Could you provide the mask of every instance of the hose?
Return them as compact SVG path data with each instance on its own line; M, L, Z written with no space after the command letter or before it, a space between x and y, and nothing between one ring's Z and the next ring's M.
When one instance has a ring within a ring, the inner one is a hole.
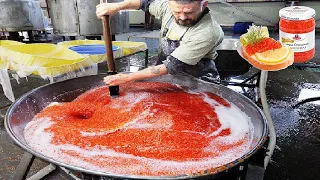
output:
M276 135L275 130L272 119L270 113L267 101L266 94L266 90L265 92L267 79L268 73L268 71L263 71L262 69L261 73L259 85L261 100L263 111L266 117L268 125L269 131L269 143L267 149L266 156L264 160L264 167L266 170L268 163L269 163L274 151L276 143Z

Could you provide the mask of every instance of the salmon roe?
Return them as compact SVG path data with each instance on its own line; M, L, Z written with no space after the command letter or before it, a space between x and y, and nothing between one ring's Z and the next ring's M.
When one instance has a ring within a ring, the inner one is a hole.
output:
M282 46L280 42L275 40L271 38L264 38L254 43L250 44L248 44L245 48L246 51L250 56L256 53L260 53L264 52L268 50L272 50L281 48Z
M204 97L214 101L227 108L231 107L230 103L219 96L206 91L204 95L187 93L177 86L166 83L141 83L137 82L122 87L129 95L124 96L123 92L120 92L122 96L111 101L110 99L107 86L100 88L94 89L80 96L72 102L62 104L48 107L38 114L36 118L50 117L55 125L45 130L54 133L52 141L55 145L68 144L73 144L82 148L95 147L98 145L114 149L116 151L151 158L158 158L164 160L171 160L182 161L199 158L217 156L215 153L208 153L204 149L212 139L223 136L227 136L231 134L230 129L226 128L216 135L209 138L203 135L218 130L221 126L219 119L214 109L210 104L204 103ZM165 126L169 122L161 119L171 117L173 124L169 130L163 131L156 128L152 129L143 128L121 129L120 127L134 119L140 119L147 108L152 113L143 120L145 124L153 124ZM156 137L162 137L160 150L147 151L140 147L157 147L155 143ZM83 134L98 134L102 132L96 130L99 129L107 132L118 128L115 132L109 133L103 136L90 136L84 137ZM140 99L143 95L142 90L149 96L135 104L123 97L127 96L133 99ZM223 151L239 145L235 144L228 145L217 146L219 151ZM191 103L193 108L200 110L190 113L186 113L185 110L190 108ZM165 149L161 149L161 147L168 147ZM193 147L189 149L189 145Z
M158 158L168 160L184 161L194 157L195 159L212 155L203 151L210 141L210 139L198 134L205 133L210 133L216 131L221 125L217 116L213 108L208 104L203 103L202 96L195 94L188 94L181 89L173 85L162 83L135 83L135 85L147 88L145 84L157 87L156 93L146 90L149 97L132 107L130 111L126 110L130 105L122 98L114 99L111 103L110 98L105 97L108 87L96 89L80 96L73 102L66 103L56 106L49 107L37 115L38 118L43 117L50 117L56 124L47 129L48 132L53 132L54 134L52 142L58 145L71 143L82 148L94 147L98 145L111 148L116 151L151 158ZM127 123L142 116L142 112L149 108L152 113L145 122L151 124L157 121L157 125L163 124L163 126L169 122L165 121L161 122L161 118L164 118L163 112L168 116L172 117L174 124L170 130L164 131L155 128L151 129L144 128L120 129L112 133L97 137L92 136L82 137L83 132L97 134L96 129L102 128L106 131L117 129ZM222 98L207 91L206 95L211 99L226 107L230 107L230 104ZM155 141L157 137L162 137L161 146L167 149L147 151L140 146L151 147L156 147ZM191 105L187 102L192 100L193 107L202 111L192 111L192 113L181 113ZM137 100L141 93L137 89L133 87L126 86L127 92L134 91L138 91L135 95L130 95ZM230 135L230 131L227 127L213 138ZM113 104L121 104L121 107L113 108ZM151 107L147 105L153 102L158 102ZM222 149L229 149L233 147L221 146ZM186 146L191 144L193 147L191 150ZM169 104L169 106L162 106L165 104ZM173 149L167 147L175 146ZM190 132L200 132L195 134Z
M315 10L311 8L303 6L290 6L292 7L287 7L280 10L279 14L280 20L279 27L280 25L279 37L280 41L284 46L288 46L294 50L294 62L298 63L305 62L313 58L315 51L315 25L316 25L314 17L315 17Z
M218 158L224 153L228 154L227 159L234 150L241 154L238 150L245 149L247 144L250 140L249 132L243 132L243 136L235 137L234 130L230 124L226 126L221 123L217 108L229 112L233 112L230 103L221 97L210 92L190 93L187 90L173 84L157 82L136 82L121 85L120 96L111 100L108 87L104 86L89 90L72 101L49 106L35 116L36 125L50 118L50 125L43 130L51 134L50 140L53 146L62 148L59 157L70 163L70 160L77 159L100 168L107 172L111 169L120 173L153 176L160 176L177 175L180 171L187 172L196 172L201 168L208 168L200 165L202 161L210 165L212 159L218 162ZM159 171L152 171L149 162L162 164ZM167 168L167 162L182 166L182 170ZM90 151L90 155L78 153L82 151L85 152ZM37 130L29 129L32 135Z

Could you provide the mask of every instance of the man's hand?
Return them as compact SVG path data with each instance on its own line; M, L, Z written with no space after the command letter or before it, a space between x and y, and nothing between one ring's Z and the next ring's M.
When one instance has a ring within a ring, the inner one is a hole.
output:
M96 14L99 19L101 19L102 16L107 15L111 15L109 16L115 15L120 9L121 11L121 4L119 3L103 3L96 6Z
M124 1L112 3L102 3L96 6L96 14L99 19L103 16L106 15L111 15L109 16L115 15L118 11L122 10L133 9L138 9L140 6L140 0L124 0Z
M168 72L165 65L164 64L160 64L162 65L152 66L147 68L136 72L125 74L118 74L104 77L104 83L109 86L114 86L126 83L133 81L146 79L155 77L163 75L168 74Z
M114 86L130 82L131 81L130 76L130 74L115 74L117 75L113 75L104 77L104 83L108 86Z

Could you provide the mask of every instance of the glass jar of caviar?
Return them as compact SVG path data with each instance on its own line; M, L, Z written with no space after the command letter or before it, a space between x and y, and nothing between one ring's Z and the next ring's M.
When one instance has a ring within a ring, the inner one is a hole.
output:
M315 51L315 25L316 25L314 17L315 17L315 10L311 8L303 6L292 6L284 8L279 11L280 20L279 27L280 25L279 37L280 41L283 46L288 46L293 49L294 53L294 62L298 63L307 61L313 58Z

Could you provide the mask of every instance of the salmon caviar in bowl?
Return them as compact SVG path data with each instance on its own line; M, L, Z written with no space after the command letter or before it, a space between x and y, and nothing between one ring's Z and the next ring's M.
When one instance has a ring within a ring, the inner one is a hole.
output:
M280 41L283 46L287 46L294 50L294 62L299 63L305 62L313 58L315 51L315 27L316 23L314 18L316 13L314 9L308 7L302 6L293 6L284 8L279 11L280 20L279 27L280 25L279 37Z

